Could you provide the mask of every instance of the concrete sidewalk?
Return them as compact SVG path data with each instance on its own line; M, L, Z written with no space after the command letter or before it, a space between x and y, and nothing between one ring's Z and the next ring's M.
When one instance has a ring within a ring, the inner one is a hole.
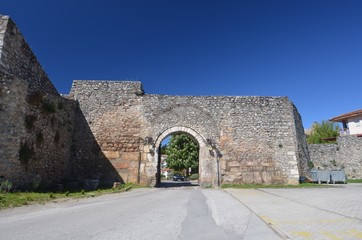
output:
M230 194L243 203L257 215L267 223L285 239L334 239L362 239L362 185L358 184L347 184L336 188L275 189L224 189Z

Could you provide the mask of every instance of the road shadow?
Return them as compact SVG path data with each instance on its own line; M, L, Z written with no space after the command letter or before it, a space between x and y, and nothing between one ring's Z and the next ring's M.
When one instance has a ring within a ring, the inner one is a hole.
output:
M192 187L199 186L199 185L198 181L161 181L160 185L156 187L161 188L167 188L184 187Z

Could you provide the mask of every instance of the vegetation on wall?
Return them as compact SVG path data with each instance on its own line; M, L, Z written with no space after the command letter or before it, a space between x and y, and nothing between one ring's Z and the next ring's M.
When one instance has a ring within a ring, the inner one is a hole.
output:
M36 92L29 94L27 100L30 105L37 106L43 101L44 94L40 92Z
M60 138L60 134L59 130L57 130L54 137L54 142L57 143L59 142Z
M39 131L36 136L36 141L37 145L39 145L43 142L44 138L44 137L41 131Z
M46 113L54 113L56 112L56 108L54 104L54 103L48 101L44 101L46 102L43 102L42 107L43 112Z
M308 160L308 168L310 169L314 168L314 163L312 161Z
M63 110L64 108L64 104L62 102L58 102L58 108L59 110Z
M36 122L37 117L33 115L27 115L25 118L25 127L29 130L31 130L33 127L35 120Z
M19 151L19 159L21 163L21 164L26 165L28 164L29 160L33 157L35 153L33 149L25 142L26 143L21 144Z
M320 123L315 123L313 124L311 133L307 136L307 142L310 144L329 143L334 141L335 143L335 139L332 139L338 137L339 135L340 128L339 127L336 123L322 120L322 122ZM326 139L331 139L329 140L324 140Z
M10 191L12 187L12 183L8 180L3 180L5 181L1 181L0 184L0 194L2 193L6 193L5 194L9 192L10 192Z

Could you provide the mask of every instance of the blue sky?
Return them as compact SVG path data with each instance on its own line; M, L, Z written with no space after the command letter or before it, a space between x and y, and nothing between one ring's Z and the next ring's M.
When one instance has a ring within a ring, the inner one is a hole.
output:
M178 95L226 95L249 96L288 96L297 107L302 117L305 128L317 121L362 108L361 99L362 77L362 1L358 0L339 1L331 0L251 0L247 1L219 0L105 0L101 1L65 0L60 1L38 0L2 0L0 4L0 14L9 15L15 21L52 81L60 93L68 93L73 79L118 80L141 80L146 93Z

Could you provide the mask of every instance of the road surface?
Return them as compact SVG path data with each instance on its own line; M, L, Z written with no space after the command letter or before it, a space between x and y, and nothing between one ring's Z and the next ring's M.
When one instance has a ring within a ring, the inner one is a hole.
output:
M169 240L178 239L182 240L219 239L231 240L236 239L281 239L279 235L235 197L220 189L202 189L196 186L182 187L138 189L123 193L106 195L93 198L22 207L0 211L0 240L20 240L59 239L63 240L70 239L129 239L140 240L144 239L159 240Z

